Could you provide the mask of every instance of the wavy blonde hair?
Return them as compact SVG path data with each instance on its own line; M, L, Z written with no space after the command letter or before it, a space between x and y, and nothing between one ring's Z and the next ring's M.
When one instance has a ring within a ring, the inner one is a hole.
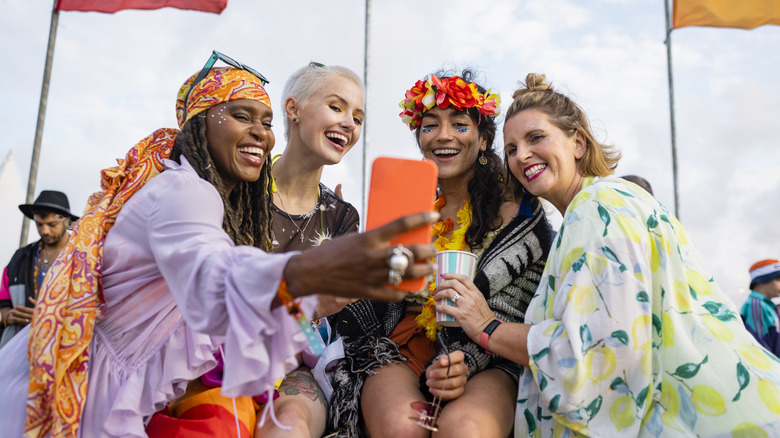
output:
M513 93L513 100L505 116L505 123L515 115L522 111L530 109L538 109L547 115L552 123L570 136L581 133L586 142L586 150L584 155L578 162L579 171L585 176L607 176L613 173L622 154L612 146L604 144L595 139L591 131L587 117L582 109L573 101L563 94L553 89L551 83L547 82L545 74L528 73L522 86ZM507 189L517 198L522 192L522 187L516 178L508 178ZM505 161L506 172L510 174L506 158Z

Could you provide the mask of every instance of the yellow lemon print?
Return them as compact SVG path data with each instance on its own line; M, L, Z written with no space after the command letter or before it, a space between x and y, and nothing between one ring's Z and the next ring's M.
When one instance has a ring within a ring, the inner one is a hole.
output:
M633 399L630 395L625 395L615 400L610 408L609 413L610 418L618 431L631 426L634 422L636 418L636 405Z
M650 378L652 371L652 356L653 350L650 343L646 343L642 348L644 351L642 358L642 372L645 377Z
M715 337L725 342L729 342L733 339L734 335L733 331L722 321L716 318L711 315L703 315L702 318L702 322Z
M765 379L759 379L757 386L759 395L764 404L772 411L777 414L780 414L780 390L772 381Z
M574 284L569 293L569 302L572 304L575 311L580 314L589 314L595 310L599 302L599 297L591 285L578 286Z
M623 215L619 215L616 220L618 224L623 231L634 243L640 243L642 234L646 232L644 228L640 228L639 224L636 223L636 221Z
M594 384L611 376L616 367L616 357L613 351L605 346L603 346L595 350L590 351L587 356L585 362L588 374Z
M545 337L551 337L555 331L561 323L560 322L552 324L545 329L544 334Z
M581 258L584 253L584 248L578 247L574 248L562 258L561 265L559 265L563 267L564 271L561 272L560 278L564 278L573 265Z
M597 255L592 253L587 253L586 257L588 264L589 269L596 275L600 275L607 265L609 259Z
M583 385L587 376L588 376L588 372L585 367L576 366L565 373L564 374L564 388L566 391L575 392L579 391Z
M625 201L623 197L619 195L615 191L611 190L601 190L597 192L596 199L608 205L616 207L620 207L625 205Z
M677 240L680 245L688 245L689 241L687 234L685 230L677 219L672 216L667 216L671 223Z
M748 423L741 423L734 428L731 432L732 437L737 438L769 438L768 434L759 427L755 425Z
M691 310L691 306L692 298L687 284L683 282L679 281L673 281L673 294L677 309L682 313L689 313Z
M743 344L736 348L737 354L750 365L761 370L769 370L771 367L770 359L766 357L762 350L752 345Z
M662 315L662 341L664 346L674 346L674 324L672 318L665 311Z
M686 276L688 280L690 287L699 295L710 296L712 293L712 286L707 280L703 278L699 272L690 270L686 272Z
M712 416L718 416L723 414L726 412L724 400L720 393L713 388L707 385L695 385L691 394L691 399L696 410L704 414Z
M676 418L678 417L681 403L679 392L673 387L672 382L663 377L661 391L660 404L665 407L665 411L662 415L663 422L667 425L675 429L680 430L676 424Z
M590 198L590 194L589 193L584 191L580 191L575 197L570 204L568 208L569 211L572 211L582 204Z
M634 343L634 349L639 349L644 347L644 346L652 341L651 323L652 319L650 315L640 315L632 322L632 340Z

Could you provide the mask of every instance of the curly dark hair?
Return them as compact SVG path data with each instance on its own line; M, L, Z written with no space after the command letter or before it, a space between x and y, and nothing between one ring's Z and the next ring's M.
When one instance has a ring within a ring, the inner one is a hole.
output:
M222 227L236 245L255 246L267 252L272 252L272 195L270 191L270 159L266 158L260 177L256 182L239 182L229 195L212 159L208 147L205 118L198 115L186 122L177 136L170 158L179 163L182 155L186 157L200 177L213 185L222 198L225 212Z
M472 165L474 173L467 187L472 207L472 216L471 223L465 234L466 243L473 249L481 248L483 240L486 234L496 228L494 224L500 224L500 207L504 200L504 173L501 159L493 147L497 126L495 116L484 116L475 107L464 110L477 125L478 131L482 139L486 141L486 150L479 156L484 156L487 161L485 165L479 164L479 157ZM467 67L459 75L464 81L474 83L481 94L487 90L474 80L478 73ZM440 71L434 74L443 79L457 75L451 72ZM413 131L419 148L420 140L421 125Z

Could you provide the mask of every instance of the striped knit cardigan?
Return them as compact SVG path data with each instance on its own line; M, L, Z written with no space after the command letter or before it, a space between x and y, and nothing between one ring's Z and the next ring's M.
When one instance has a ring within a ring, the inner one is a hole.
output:
M361 300L351 304L331 319L331 324L343 339L346 357L338 365L333 379L334 391L329 408L328 433L336 432L338 437L354 438L367 436L360 425L360 396L365 378L384 364L404 361L397 345L388 338L405 314L405 302L386 303ZM474 283L485 297L489 306L500 320L507 322L523 322L526 309L540 281L554 234L539 202L534 201L532 217L519 215L503 228L480 257ZM517 381L520 366L495 354L487 354L483 348L473 341L458 327L445 327L442 331L443 339L450 351L463 350L468 368L468 378L487 368L503 369ZM428 395L424 372L421 378L421 390Z

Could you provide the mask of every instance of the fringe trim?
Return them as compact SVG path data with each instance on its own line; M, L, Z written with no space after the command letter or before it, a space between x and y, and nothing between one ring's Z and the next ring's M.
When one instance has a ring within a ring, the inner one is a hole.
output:
M400 363L406 359L401 355L398 345L386 337L367 336L367 337L344 339L346 357L339 364L334 374L334 389L333 397L329 406L329 416L326 434L335 433L336 438L366 438L367 436L360 424L360 399L363 384L368 376L375 374L377 368L389 363Z

